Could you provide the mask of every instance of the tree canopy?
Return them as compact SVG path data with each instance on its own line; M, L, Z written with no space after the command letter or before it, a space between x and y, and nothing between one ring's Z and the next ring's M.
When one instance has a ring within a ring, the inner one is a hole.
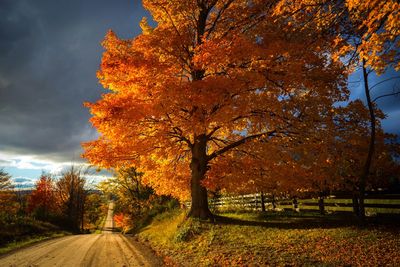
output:
M338 52L339 47L332 45L338 39L336 34L321 34L319 21L311 23L306 27L291 27L292 23L298 23L296 16L280 16L282 7L281 2L218 0L180 1L144 0L143 5L151 14L157 26L151 27L144 18L141 23L142 34L130 40L119 39L114 32L109 31L103 42L105 50L98 75L100 83L111 91L95 103L86 103L92 114L91 122L100 134L100 139L83 144L85 151L84 156L92 163L105 168L138 166L144 173L143 182L155 188L156 192L172 195L181 199L187 199L191 194L192 204L190 215L198 217L209 217L207 198L207 189L219 184L226 185L251 184L257 177L266 183L273 176L284 179L297 174L310 172L299 160L307 157L301 155L309 148L318 150L334 139L336 103L347 100L348 92L346 86L347 74L342 62L333 60L331 56ZM297 182L301 184L308 175L299 175Z

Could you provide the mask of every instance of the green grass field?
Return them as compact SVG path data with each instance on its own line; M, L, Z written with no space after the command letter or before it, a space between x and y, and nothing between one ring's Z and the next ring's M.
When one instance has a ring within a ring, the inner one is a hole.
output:
M383 220L372 220L362 227L358 227L358 221L351 216L328 215L324 216L310 212L297 214L292 212L272 213L225 213L217 217L216 223L202 222L190 219L186 220L183 211L176 210L156 217L152 224L142 230L138 235L139 239L148 243L159 253L164 257L165 262L172 265L191 266L295 266L380 266L384 265L399 266L400 262L400 255L397 251L400 247L400 229L394 220L398 220L398 217L387 217Z

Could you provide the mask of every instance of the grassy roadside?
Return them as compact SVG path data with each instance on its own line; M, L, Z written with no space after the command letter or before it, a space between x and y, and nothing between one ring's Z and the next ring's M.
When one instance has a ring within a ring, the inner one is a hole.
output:
M71 233L63 231L59 232L49 233L48 234L33 236L28 236L25 238L18 241L11 242L4 245L0 247L0 256L1 256L14 250L22 248L39 242L69 235L71 235Z
M225 213L217 219L216 223L201 223L193 219L185 220L185 215L182 211L174 210L155 217L152 223L141 231L138 235L139 240L147 243L156 251L163 256L166 263L171 265L186 266L283 266L287 265L296 266L341 266L345 265L358 266L377 266L388 265L395 266L400 263L400 255L398 251L400 244L400 230L399 226L370 224L361 228L356 226L354 221L347 217L329 216L321 216L314 213L297 214L289 213L279 214L241 213Z
M32 218L24 217L20 217L22 218L17 218L13 221L9 222L1 222L0 233L0 255L7 253L11 251L40 241L63 236L71 234L71 233L60 228L48 222L39 221Z

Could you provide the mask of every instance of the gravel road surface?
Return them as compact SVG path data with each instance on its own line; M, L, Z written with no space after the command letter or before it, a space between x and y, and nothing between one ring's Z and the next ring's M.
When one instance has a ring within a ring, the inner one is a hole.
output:
M67 236L42 242L16 251L8 254L0 258L0 266L61 266L97 266L101 267L134 266L161 266L162 262L147 248L132 239L121 234L113 232L114 228L113 213L114 203L110 202L108 213L102 234L94 234Z

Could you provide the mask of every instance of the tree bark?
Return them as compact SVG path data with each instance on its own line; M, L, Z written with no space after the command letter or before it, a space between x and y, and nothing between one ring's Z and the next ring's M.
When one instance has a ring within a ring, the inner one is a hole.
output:
M360 177L359 184L359 197L358 201L359 207L358 217L363 220L365 219L365 209L364 202L365 194L366 182L368 178L373 156L375 144L375 136L376 120L372 101L370 96L370 92L368 80L368 75L367 70L365 66L365 61L364 58L362 64L363 72L363 76L364 86L366 97L369 112L370 116L370 127L371 129L370 138L367 157L366 160L363 171Z
M208 162L206 152L207 138L204 134L195 137L195 141L192 147L192 158L190 166L191 170L191 199L192 201L190 210L188 216L201 219L213 219L213 215L209 209L208 200L207 189L202 185L202 181L204 180Z

